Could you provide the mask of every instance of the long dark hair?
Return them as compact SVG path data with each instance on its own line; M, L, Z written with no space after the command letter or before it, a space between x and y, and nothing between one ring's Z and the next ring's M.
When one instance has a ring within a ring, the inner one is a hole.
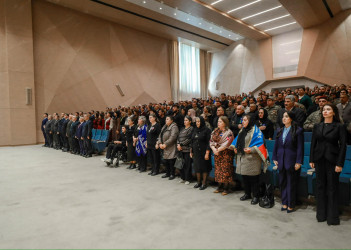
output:
M285 111L283 115L286 113L292 121L291 124L291 132L292 142L295 147L297 142L296 137L296 132L298 127L296 121L295 122L296 118L295 113L291 111ZM283 125L280 129L280 131L278 132L276 137L277 139L282 135L284 128L285 125Z
M333 117L333 122L339 122L339 123L341 122L340 119L338 108L337 109L336 105L333 104L329 102L323 106L323 109L324 109L325 106L330 106L332 108L335 115ZM322 122L324 122L324 120L323 113L322 114ZM322 109L322 113L323 111Z

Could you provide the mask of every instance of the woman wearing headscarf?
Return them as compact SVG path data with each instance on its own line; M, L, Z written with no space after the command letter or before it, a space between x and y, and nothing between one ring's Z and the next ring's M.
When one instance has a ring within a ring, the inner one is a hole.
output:
M254 125L254 120L250 115L246 115L243 117L242 126L243 126L238 135L233 142L231 146L234 147L234 151L236 155L236 173L242 175L244 186L245 194L240 198L241 202L246 200L251 199L251 191L253 193L253 197L251 202L252 206L258 204L259 200L259 178L261 171L262 162L264 162L266 170L267 162L267 151L264 146L263 135L261 131ZM263 152L259 149L262 148Z
M136 126L131 118L127 118L128 125L127 128L126 136L127 152L127 158L130 163L130 167L129 165L128 169L135 169L136 167L136 158L135 145L133 139L134 133L135 135Z
M195 127L191 126L192 122L192 118L189 116L185 116L184 121L184 126L181 130L178 136L177 141L177 150L181 153L182 157L184 160L184 165L180 172L181 172L181 178L180 183L185 183L186 185L190 184L192 176L192 160L190 157L190 148L192 135L194 128Z
M193 158L194 165L194 169L196 174L197 179L197 183L193 188L200 188L201 191L207 188L207 182L206 184L208 174L211 170L210 153L210 147L209 143L211 136L211 130L206 127L204 117L196 117L196 126L193 133L192 138L192 143L190 151L190 157ZM201 181L202 178L202 183Z
M222 193L222 195L227 195L229 192L229 188L228 190L229 183L233 182L233 175L234 171L233 162L234 154L233 150L230 150L229 147L233 141L234 137L232 132L229 128L229 121L227 117L221 116L218 120L218 127L212 132L210 142L210 146L214 154L215 164L215 181L218 182L218 187L215 193Z
M172 116L167 116L166 119L166 123L163 127L160 134L156 145L156 149L160 148L163 152L163 160L165 164L166 168L166 174L161 177L163 178L169 178L169 180L173 180L175 177L175 169L174 165L176 160L176 147L177 139L179 132L177 124L174 121L174 117Z
M138 161L139 167L139 172L145 172L146 170L147 164L146 157L147 151L146 147L147 139L147 134L146 117L141 115L138 119L138 124L137 131L138 133L136 138L134 138L135 145L135 149Z
M279 129L278 130L273 152L272 160L279 169L279 181L281 189L282 203L281 211L286 211L290 213L294 211L296 200L297 182L300 175L300 168L303 163L304 153L304 145L303 130L296 125L295 118L295 114L292 112L284 112L282 120L284 126Z
M274 129L273 123L268 119L268 112L266 109L262 108L260 108L258 114L258 116L256 122L256 126L260 129L263 134L265 139L271 140L273 139Z
M189 109L187 114L190 118L191 117L192 126L196 126L196 111L193 109Z
M157 116L154 114L150 114L149 117L149 122L150 122L147 129L147 149L148 153L147 154L150 159L150 161L152 165L152 169L150 173L148 174L154 176L159 174L160 162L160 154L159 149L155 148L157 140L161 130L161 126L160 125L157 121Z

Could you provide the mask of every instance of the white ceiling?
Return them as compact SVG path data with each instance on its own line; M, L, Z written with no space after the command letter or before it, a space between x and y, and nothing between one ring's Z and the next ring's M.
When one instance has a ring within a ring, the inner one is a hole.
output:
M229 15L257 28L271 35L275 35L283 33L300 28L301 27L296 21L289 13L280 3L278 0L220 0L222 1L214 0L201 0L202 2L212 6L213 7L222 12L228 13ZM231 10L235 10L231 12Z

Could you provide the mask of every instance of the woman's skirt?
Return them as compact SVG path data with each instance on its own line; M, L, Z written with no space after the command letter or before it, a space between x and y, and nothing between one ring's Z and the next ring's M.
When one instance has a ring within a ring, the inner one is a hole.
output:
M136 156L135 148L132 143L128 143L127 152L127 158L128 162L132 161L136 161L137 157Z
M234 155L234 151L232 150L227 149L218 153L220 154L214 156L215 164L215 180L216 182L225 183L229 183L233 181L234 168L233 163Z

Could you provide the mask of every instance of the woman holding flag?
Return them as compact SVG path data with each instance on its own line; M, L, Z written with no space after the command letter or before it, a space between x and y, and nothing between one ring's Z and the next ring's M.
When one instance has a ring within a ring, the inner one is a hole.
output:
M262 162L264 166L264 171L266 171L268 164L268 155L267 150L264 144L264 138L262 133L258 127L254 123L255 121L248 115L243 116L242 125L243 127L240 131L238 135L232 143L231 147L233 147L236 155L236 173L242 175L244 186L245 194L240 198L241 202L246 200L251 199L251 191L253 193L253 197L251 202L252 206L258 204L259 200L259 177L261 172Z
M146 147L147 137L147 131L146 120L145 116L140 116L138 119L138 127L137 129L138 133L138 137L134 138L135 142L135 150L137 157L139 165L139 172L145 172L146 170L147 163L146 156L147 151Z

